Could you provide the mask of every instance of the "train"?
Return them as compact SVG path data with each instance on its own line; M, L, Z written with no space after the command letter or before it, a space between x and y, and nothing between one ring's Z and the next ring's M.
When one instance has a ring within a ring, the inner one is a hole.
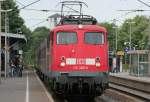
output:
M108 77L109 73L108 56L108 48L107 31L104 27L97 25L97 21L94 17L87 15L70 15L62 18L59 24L52 29L51 29L47 38L42 42L37 50L36 49L37 58L36 63L37 61L37 67L36 69L39 76L44 80L48 80L49 84L49 86L55 93L60 94L67 95L65 96L72 95L77 95L96 96L100 96L108 87L109 82Z

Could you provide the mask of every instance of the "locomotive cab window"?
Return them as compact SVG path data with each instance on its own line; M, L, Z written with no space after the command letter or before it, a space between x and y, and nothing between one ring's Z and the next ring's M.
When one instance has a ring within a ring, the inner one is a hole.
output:
M73 44L77 43L77 34L74 32L57 32L57 44Z
M85 37L85 43L90 44L104 44L104 33L102 32L86 32L85 35L84 39Z

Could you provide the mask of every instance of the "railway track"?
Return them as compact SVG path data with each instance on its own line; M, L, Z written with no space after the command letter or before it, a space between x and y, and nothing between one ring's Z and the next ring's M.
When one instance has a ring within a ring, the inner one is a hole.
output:
M150 101L150 83L147 81L143 81L136 79L126 78L124 77L110 76L110 82L109 87L114 90L119 91L129 96L134 97L140 100L140 99L145 101L148 102Z
M83 97L81 98L77 97L79 98L65 99L63 97L63 99L56 97L54 98L55 102L146 102L147 101L142 100L141 99L131 95L123 92L119 90L113 89L107 89L103 95L101 96L96 97L94 100L92 100L84 99ZM147 102L150 102L148 100Z
M54 102L142 102L141 100L129 95L130 94L124 93L121 91L114 89L107 89L103 95L101 96L99 96L92 100L86 99L82 97L74 98L76 97L67 99L66 98L55 95L52 91L49 91L52 96L54 100Z
M130 96L138 98L143 100L150 101L150 93L139 90L129 87L119 85L115 84L112 84L111 82L110 87L110 88L123 92L126 94L128 94Z
M47 88L52 96L53 96L54 102L149 102L150 100L150 96L149 89L146 90L145 88L140 89L137 88L139 87L141 88L143 85L141 85L141 82L139 82L135 84L135 81L134 83L135 85L132 84L132 82L126 82L128 81L132 81L130 80L123 79L121 78L113 77L112 79L111 77L110 85L109 83L110 88L106 90L104 94L101 96L97 97L93 100L85 99L77 97L76 98L68 99L54 95L54 93L47 87ZM147 85L144 85L147 89L148 86L148 83L145 84ZM48 86L46 84L45 82L45 86ZM130 83L130 85L129 85L126 83ZM136 88L135 86L136 84ZM145 90L147 91L144 91Z
M113 89L107 89L103 95L96 98L95 101L96 102L146 102L136 97L134 97L130 95L119 90Z

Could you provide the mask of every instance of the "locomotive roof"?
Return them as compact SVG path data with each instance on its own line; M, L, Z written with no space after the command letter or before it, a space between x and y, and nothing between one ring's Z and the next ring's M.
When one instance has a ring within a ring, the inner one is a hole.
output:
M97 25L82 25L82 28L79 28L79 25L58 25L60 26L56 26L53 30L52 28L53 31L66 30L79 30L77 29L89 30L102 31L106 32L106 29L104 27Z

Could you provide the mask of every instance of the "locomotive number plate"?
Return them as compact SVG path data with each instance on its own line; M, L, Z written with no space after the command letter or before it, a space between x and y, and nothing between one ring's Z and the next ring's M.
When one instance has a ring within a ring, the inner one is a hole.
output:
M86 60L82 58L78 58L77 60L77 64L80 65L85 65L86 64Z
M87 70L88 68L88 66L74 66L73 69L76 70Z
M67 58L66 60L66 64L69 65L76 65L76 58Z
M93 58L66 58L66 64L69 65L95 65L95 59ZM81 67L81 69L82 69L82 68Z

